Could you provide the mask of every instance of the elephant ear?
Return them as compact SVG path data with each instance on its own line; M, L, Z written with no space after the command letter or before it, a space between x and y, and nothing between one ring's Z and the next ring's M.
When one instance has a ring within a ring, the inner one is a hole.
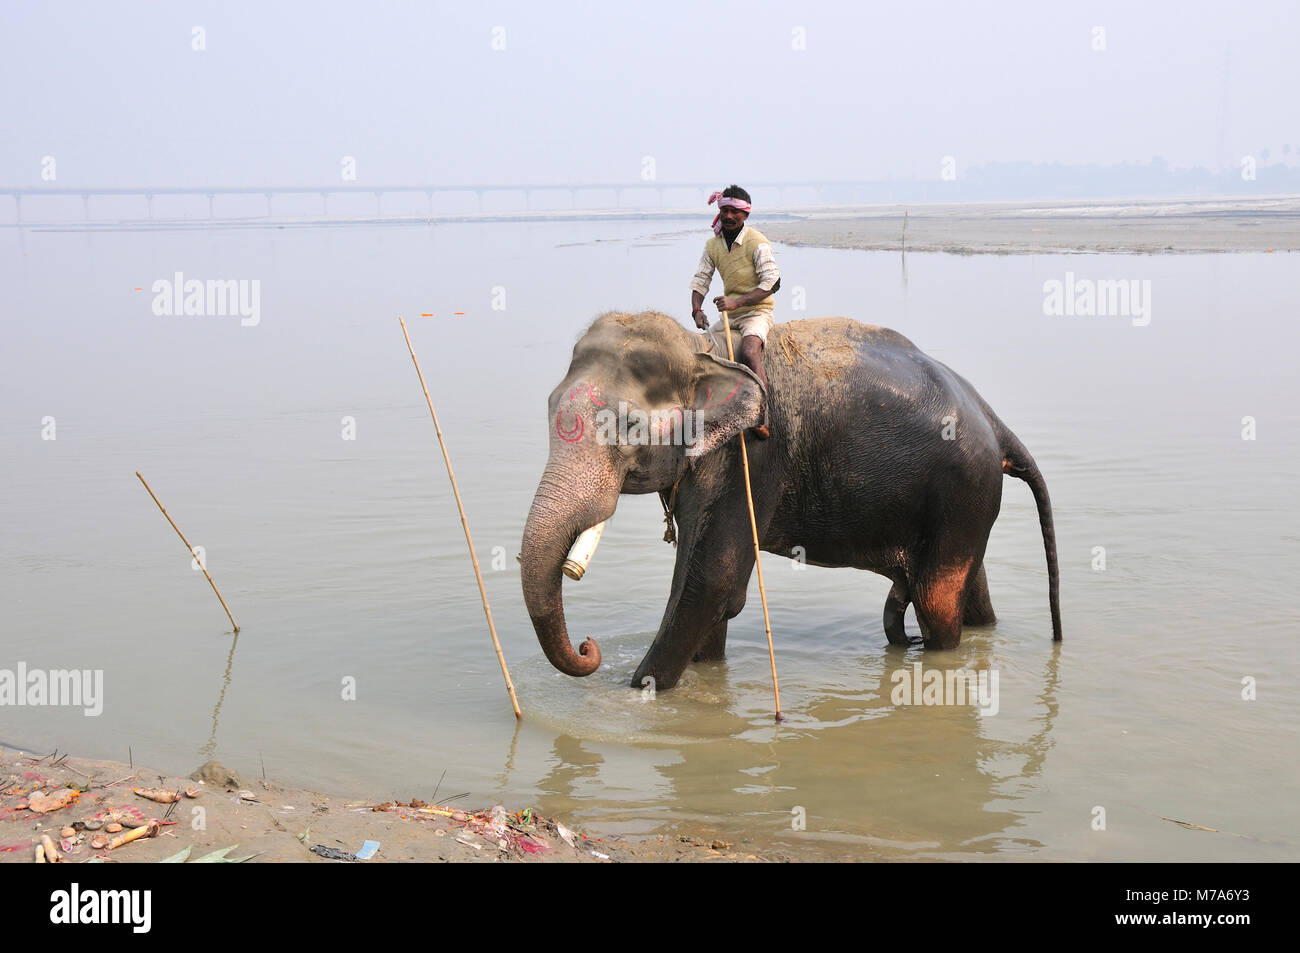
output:
M766 394L756 375L746 366L705 353L696 354L695 394L691 405L695 416L695 442L685 451L688 458L697 458L718 448L746 429L762 422Z

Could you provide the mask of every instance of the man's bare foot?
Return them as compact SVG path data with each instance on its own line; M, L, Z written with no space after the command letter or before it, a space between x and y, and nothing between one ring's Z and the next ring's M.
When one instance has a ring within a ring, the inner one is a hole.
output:
M750 429L751 434L758 440L767 440L770 436L770 431L768 426L760 424Z

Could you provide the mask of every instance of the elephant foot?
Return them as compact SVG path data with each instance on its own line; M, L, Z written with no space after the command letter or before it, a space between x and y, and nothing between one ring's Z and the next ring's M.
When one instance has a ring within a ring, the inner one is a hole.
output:
M924 642L924 648L928 651L951 651L957 649L960 644L960 640L953 641L949 640L940 641L936 639L928 642Z
M921 641L927 651L942 650L953 650L959 647L961 636L961 627L956 618L945 619L941 616L928 616L922 609L917 615L922 632Z
M675 671L654 664L647 659L643 661L634 674L629 686L636 689L645 689L652 686L656 692L673 688L678 682L686 666L683 665Z

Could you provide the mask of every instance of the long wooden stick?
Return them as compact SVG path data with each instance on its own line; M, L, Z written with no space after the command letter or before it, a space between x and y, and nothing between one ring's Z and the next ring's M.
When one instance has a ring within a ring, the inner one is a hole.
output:
M162 505L139 471L135 473L165 517L182 540L191 556L195 559L228 616L236 633L240 632L240 628L233 618L232 614L203 562L198 560L194 551L194 547L190 545L188 541Z
M459 511L485 613L495 650L506 684L516 719L522 719L522 714L514 687L508 671L493 620L480 567L472 540L466 514L461 499L442 431L403 319L398 317L431 414Z
M771 628L762 570L759 544L745 437L742 430L740 440L745 488L754 546L757 574L769 653L776 711L774 720L779 721L783 720L781 708ZM729 360L735 363L728 312L722 310L722 320L725 332Z

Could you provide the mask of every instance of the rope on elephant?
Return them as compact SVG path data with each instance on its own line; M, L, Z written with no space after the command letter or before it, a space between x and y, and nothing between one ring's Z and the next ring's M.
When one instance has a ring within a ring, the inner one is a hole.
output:
M663 538L665 542L671 543L676 548L677 542L673 517L677 492L682 478L679 477L673 486L671 493L666 500L661 490L659 496L663 506L665 515L664 519L667 527Z

